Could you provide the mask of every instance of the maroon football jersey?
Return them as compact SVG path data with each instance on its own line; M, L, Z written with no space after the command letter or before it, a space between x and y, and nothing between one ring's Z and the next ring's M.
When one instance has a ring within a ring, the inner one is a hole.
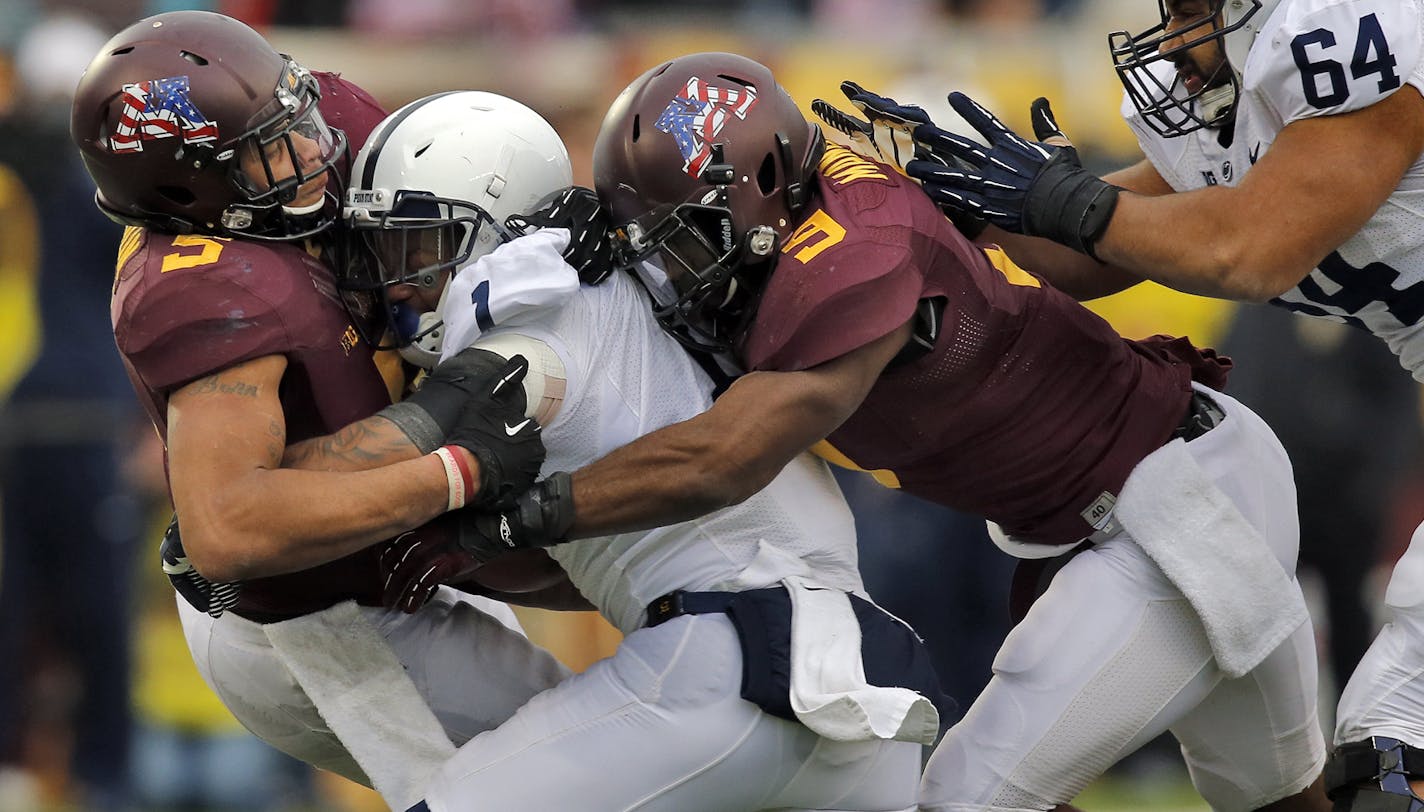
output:
M239 363L274 354L286 355L288 365L279 391L290 443L325 434L369 416L390 402L370 346L360 341L335 293L331 270L296 244L168 235L130 227L124 235L111 309L115 339L135 391L166 443L166 411L170 393L188 383ZM304 572L245 582L238 612L261 619L295 616L352 597L368 603L380 600L374 550L370 549Z
M194 235L176 236L130 227L122 240L111 306L114 336L135 391L166 443L166 410L170 393L188 383L239 363L274 354L285 355L288 364L279 391L289 443L326 434L369 416L389 403L388 387L376 365L371 347L361 341L336 293L332 271L301 244L251 241ZM303 572L244 582L236 612L255 619L273 620L297 616L352 597L368 604L380 603L380 581L376 560L378 548L371 548ZM322 89L320 108L329 125L344 130L353 156L385 113L366 92L331 73L313 72Z
M1167 441L1187 410L1193 376L1220 387L1229 363L1182 340L1129 341L1076 301L1012 264L1002 252L981 250L961 235L914 184L891 169L829 146L820 167L819 192L785 244L741 353L749 370L800 370L839 357L895 330L913 316L920 299L934 298L944 302L939 339L925 356L884 372L855 413L816 449L832 461L871 471L881 481L937 503L989 518L1021 540L1058 544L1081 539L1095 530L1087 517L1104 492L1115 496L1138 461Z

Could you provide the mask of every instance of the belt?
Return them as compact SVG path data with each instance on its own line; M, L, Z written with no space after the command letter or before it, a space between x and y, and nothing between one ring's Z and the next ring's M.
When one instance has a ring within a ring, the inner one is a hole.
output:
M680 616L694 614L711 614L727 612L734 598L741 593L720 591L694 592L675 590L652 601L648 606L646 627L653 627ZM766 590L781 590L785 588L779 585Z
M1203 435L1221 423L1225 416L1224 410L1209 396L1199 391L1194 390L1182 419L1172 434L1170 439L1182 439L1189 442Z

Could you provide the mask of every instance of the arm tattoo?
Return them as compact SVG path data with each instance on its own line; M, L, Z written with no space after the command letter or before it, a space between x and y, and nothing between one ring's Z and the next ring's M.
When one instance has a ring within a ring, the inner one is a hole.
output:
M258 385L242 381L221 379L222 372L201 379L196 382L192 391L197 394L230 394L250 398L256 398L258 391Z
M281 459L284 451L286 435L284 425L275 419L269 422L268 434L269 440L267 448L270 459Z
M391 422L383 418L373 417L350 425L332 434L297 443L287 448L283 457L283 467L313 470L366 470L417 457L418 452L403 432Z

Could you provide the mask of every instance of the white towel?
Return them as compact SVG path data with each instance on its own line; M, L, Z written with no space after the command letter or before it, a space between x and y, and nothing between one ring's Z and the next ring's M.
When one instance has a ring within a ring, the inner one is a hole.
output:
M1201 619L1218 666L1231 679L1247 674L1309 617L1302 594L1258 532L1200 466L1183 441L1171 441L1138 464L1123 487L1116 506L1116 517L1137 543L1183 593Z
M441 314L445 327L441 350L441 361L474 344L482 334L496 326L518 325L522 318L537 318L549 309L560 307L574 295L580 284L577 271L563 260L562 252L570 240L569 230L552 228L538 231L503 244L459 271L449 283Z
M862 661L860 628L846 592L817 586L793 575L782 581L791 596L792 610L790 694L792 709L803 724L823 737L838 741L859 741L886 739L932 744L939 732L939 713L929 699L907 688L874 686L867 684Z
M423 800L430 776L455 753L455 747L387 642L361 612L354 601L345 601L322 611L262 627L268 639L328 725L393 810L405 810Z

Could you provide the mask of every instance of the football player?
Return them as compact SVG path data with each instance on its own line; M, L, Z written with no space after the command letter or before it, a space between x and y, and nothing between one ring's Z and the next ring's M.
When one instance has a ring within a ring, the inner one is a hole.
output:
M655 298L661 324L691 348L725 352L746 370L706 412L631 443L572 474L571 499L555 495L568 484L546 479L500 515L515 545L535 545L686 520L745 500L806 448L915 495L986 517L1000 546L1024 558L1074 553L1004 643L990 685L936 748L921 785L922 809L1048 810L1064 806L1115 761L1165 730L1179 738L1196 786L1215 809L1326 809L1318 780L1325 749L1317 717L1313 634L1294 573L1298 536L1291 468L1272 431L1249 410L1220 392L1230 363L1181 339L1124 340L1101 319L996 251L976 248L905 176L845 149L828 146L765 67L738 55L688 55L658 66L633 82L610 108L595 146L594 173L624 253Z
M170 488L191 562L174 554L164 561L176 573L190 564L213 582L239 582L239 591L186 592L178 606L192 655L205 679L244 726L281 750L362 783L370 782L272 646L266 629L353 600L407 669L450 740L457 743L497 724L532 696L568 675L564 668L520 633L507 606L446 591L414 616L380 609L379 541L534 477L544 455L518 386L492 394L498 376L518 369L465 364L463 380L439 380L394 408L371 346L358 336L315 239L330 233L349 162L348 143L359 146L384 112L366 93L332 74L309 72L239 21L211 12L172 12L141 20L110 39L90 65L76 90L71 133L98 188L97 205L128 228L121 244L112 300L113 332L134 389L164 441ZM468 428L482 422L521 429L475 437Z
M434 775L422 809L696 810L819 809L906 810L915 808L921 746L938 735L937 682L915 633L868 601L857 569L853 519L824 463L801 454L762 490L738 505L669 527L560 546L551 551L575 585L625 636L615 654L530 701L509 722L468 742ZM473 341L473 351L530 358L527 394L544 426L547 472L574 469L647 432L709 408L714 382L656 323L635 280L602 262L580 276L561 254L590 234L607 246L607 227L589 190L565 191L539 220L580 226L534 230L481 257L484 242L499 243L508 216L517 212L504 177L540 178L551 195L572 183L565 148L555 131L533 111L506 97L472 91L439 94L410 103L378 126L356 160L346 214L373 262L353 284L386 286L388 298L429 311L437 301L446 357ZM453 543L411 542L391 549L391 603L414 610L439 580L475 571L482 560L506 548L495 525ZM550 473L550 510L567 497L568 474ZM822 686L795 681L803 663L839 682ZM852 719L837 716L840 705L858 709ZM830 634L850 645L822 645ZM784 681L788 657L794 682Z
M988 138L988 146L976 145L927 125L916 131L922 146L938 155L908 167L932 196L957 217L979 218L1016 259L1080 298L1106 295L1147 278L1195 294L1273 304L1369 330L1385 341L1417 379L1424 380L1424 222L1420 216L1424 187L1424 4L1416 0L1164 0L1160 25L1140 33L1119 32L1110 39L1113 61L1126 90L1122 111L1146 158L1101 180L1082 169L1043 99L1034 104L1035 142L1017 136L962 94L951 94L949 102ZM1424 806L1424 575L1424 530L1418 530L1395 568L1384 598L1393 614L1341 693L1327 782L1342 810L1359 801L1412 809ZM898 116L906 109L866 96L861 100Z

